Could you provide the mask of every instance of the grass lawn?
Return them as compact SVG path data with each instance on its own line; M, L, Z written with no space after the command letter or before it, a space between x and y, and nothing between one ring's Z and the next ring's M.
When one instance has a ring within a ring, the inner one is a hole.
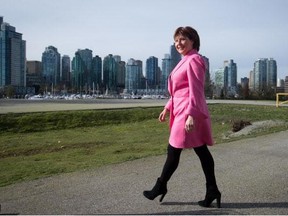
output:
M149 156L165 154L169 136L168 119L166 123L159 123L157 117L162 109L161 107L154 108L143 108L111 110L103 110L43 113L30 114L4 115L0 116L1 125L0 154L0 187L22 181L30 180L53 175L81 170L96 168L108 164L114 164ZM232 125L234 121L243 120L252 122L264 120L277 120L288 121L288 107L274 108L276 107L268 106L225 104L210 104L209 108L212 120L213 135L216 143L218 144L239 139L247 138L247 136L230 139L223 139L223 134L232 130ZM287 130L287 126L267 128L248 136L255 136L282 130Z

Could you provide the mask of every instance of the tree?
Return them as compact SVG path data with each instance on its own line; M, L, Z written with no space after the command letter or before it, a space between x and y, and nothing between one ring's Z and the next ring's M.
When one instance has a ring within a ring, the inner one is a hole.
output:
M7 87L5 91L6 96L10 98L13 98L15 94L15 88L11 85L7 86Z

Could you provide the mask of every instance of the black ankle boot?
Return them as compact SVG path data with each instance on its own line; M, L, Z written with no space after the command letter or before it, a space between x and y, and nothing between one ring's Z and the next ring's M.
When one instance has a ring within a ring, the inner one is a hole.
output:
M216 199L217 203L217 208L221 208L221 194L217 187L218 186L207 186L207 190L206 195L204 200L198 202L199 205L203 207L210 207L211 203Z
M143 194L147 199L154 200L157 196L162 195L160 198L160 202L162 202L162 201L165 196L167 192L167 183L165 183L161 182L159 178L158 178L156 183L152 190L148 191L144 191Z

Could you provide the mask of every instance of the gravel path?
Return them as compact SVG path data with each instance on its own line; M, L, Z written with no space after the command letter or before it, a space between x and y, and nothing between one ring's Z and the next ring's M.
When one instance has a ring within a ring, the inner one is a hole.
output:
M267 120L263 121L251 122L251 125L246 126L242 129L240 131L234 132L231 131L226 134L226 139L232 138L234 137L245 136L254 133L264 130L268 128L277 127L282 127L280 126L286 127L288 126L288 122L283 121L279 120Z

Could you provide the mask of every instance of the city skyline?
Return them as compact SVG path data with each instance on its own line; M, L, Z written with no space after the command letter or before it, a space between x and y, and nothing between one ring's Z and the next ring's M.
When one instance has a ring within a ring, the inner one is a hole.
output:
M174 30L179 26L189 25L195 27L199 33L201 38L200 53L208 57L210 61L210 72L222 67L224 61L232 59L238 64L238 81L243 77L248 77L255 61L260 58L273 58L277 61L278 71L278 78L284 79L288 74L288 41L287 22L288 16L286 12L288 1L282 0L269 1L253 0L233 1L225 0L213 1L205 0L200 2L192 0L140 1L125 0L108 2L103 0L91 1L85 0L81 1L67 0L58 1L54 0L39 3L35 0L1 0L1 14L6 22L16 27L17 32L22 32L27 48L27 60L41 60L41 56L46 47L51 46L57 47L62 56L69 55L72 59L78 49L91 49L94 56L98 55L103 58L109 54L118 55L126 62L131 58L138 59L144 62L151 56L157 57L160 63L164 55L170 52L169 48L173 41ZM244 16L241 11L245 10Z
M103 59L103 69L101 58L97 55L93 58L93 51L89 49L78 50L72 60L72 72L70 75L70 58L67 54L62 57L62 63L67 62L61 66L61 55L56 47L50 46L46 48L42 55L42 63L39 61L27 62L27 71L25 68L26 62L26 41L22 40L22 34L17 32L15 27L11 26L7 23L3 22L3 17L0 17L1 30L0 32L1 48L1 59L0 71L1 75L0 84L4 92L16 93L22 95L33 92L39 91L42 85L42 91L48 90L48 86L55 87L61 90L67 91L66 87L73 91L88 92L94 91L96 83L97 90L114 95L120 94L124 89L124 93L131 93L136 94L144 89L162 94L167 90L162 81L167 81L167 76L180 60L181 56L176 51L175 46L171 45L170 50L171 59L166 53L162 63L162 74L158 62L158 57L150 57L146 61L146 79L143 75L142 61L131 59L131 65L128 59L126 70L125 67L125 62L121 60L121 56L110 54ZM231 59L224 62L224 73L219 74L220 70L217 70L217 81L221 81L215 86L222 88L217 90L219 94L214 96L227 97L246 97L250 96L255 97L273 97L276 91L284 90L282 85L276 90L277 76L277 62L272 58L264 58L254 63L254 69L250 71L249 80L247 77L241 78L241 87L237 85L237 64ZM214 97L211 83L209 58L203 56L206 65L205 86L205 93L207 97ZM36 72L35 68L40 68L42 64L42 70ZM249 92L248 87L253 90L251 96ZM100 79L102 73L103 75L103 80ZM27 82L31 86L26 86ZM64 70L66 74L63 75ZM287 80L288 76L284 79Z

